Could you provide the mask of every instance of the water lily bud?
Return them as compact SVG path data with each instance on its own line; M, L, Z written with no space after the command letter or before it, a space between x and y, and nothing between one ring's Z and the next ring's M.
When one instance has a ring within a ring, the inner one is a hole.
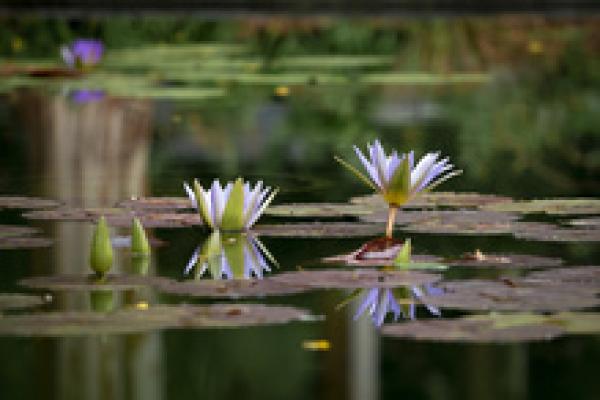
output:
M150 254L150 246L145 232L143 227L138 218L134 218L132 223L131 244L131 250L133 254L138 255L142 255L146 256Z
M137 275L147 275L149 268L149 264L150 258L146 256L135 256L131 258L131 273Z
M108 227L103 215L99 220L93 235L90 256L90 266L98 274L103 275L109 271L113 262L113 252Z

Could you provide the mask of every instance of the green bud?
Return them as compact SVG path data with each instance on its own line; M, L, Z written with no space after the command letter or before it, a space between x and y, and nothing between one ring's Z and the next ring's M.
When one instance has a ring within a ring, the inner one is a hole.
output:
M113 262L113 251L109 231L104 216L101 216L95 229L92 239L90 257L90 266L97 274L102 275L109 271Z
M150 254L150 246L145 232L143 227L138 218L133 218L131 237L131 250L134 255L146 255L146 256Z
M139 275L147 275L149 267L149 264L150 258L146 256L138 256L134 255L131 259L131 270L132 274Z

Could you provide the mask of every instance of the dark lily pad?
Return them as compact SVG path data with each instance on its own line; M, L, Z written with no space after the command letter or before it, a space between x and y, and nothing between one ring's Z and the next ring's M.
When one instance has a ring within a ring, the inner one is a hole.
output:
M445 260L444 263L448 265L479 268L517 268L524 269L529 268L554 267L562 265L563 261L559 258L521 254L484 253L477 251L473 253L467 253L457 259Z
M353 216L364 215L372 213L373 211L370 207L354 204L317 203L296 203L294 204L286 204L271 206L265 211L265 214L274 216L297 217L334 217Z
M28 288L53 290L54 291L92 291L101 289L104 290L126 290L139 288L156 286L162 283L167 278L155 277L150 277L135 275L108 275L102 278L92 275L55 275L51 276L42 276L26 278L20 281L19 284Z
M216 280L210 279L178 281L172 280L163 280L157 286L158 291L165 293L198 297L223 298L230 298L235 299L239 298L294 294L308 290L303 286L274 281L268 277L264 279L252 279Z
M294 272L289 272L276 275L270 278L272 281L293 285L302 286L314 289L324 289L335 288L344 289L363 288L367 287L372 288L391 288L403 286L411 286L427 284L435 282L441 279L441 275L422 272L408 271L380 271L371 269L355 270L337 270L306 270Z
M17 237L30 236L38 233L39 229L31 227L24 226L8 225L0 225L0 240L10 237Z
M59 209L34 211L23 214L25 218L36 220L82 221L97 221L101 216L105 216L107 223L112 226L119 227L130 227L134 217L137 217L145 228L172 228L187 227L197 225L202 225L202 221L197 213L167 213L144 211L138 211L115 208L98 209L64 208Z
M182 197L142 197L144 198L131 199L123 201L117 204L116 207L136 210L147 210L158 211L181 210L193 208L189 199Z
M466 342L518 342L540 340L550 340L564 333L560 327L551 325L525 325L499 329L490 321L481 321L465 319L458 319L454 320L427 320L383 325L382 333L387 336L399 337L431 341Z
M228 328L245 326L287 323L291 321L305 321L313 318L307 311L292 307L271 306L256 304L216 304L207 306L180 305L176 306L152 306L144 310L128 308L110 312L52 312L5 316L0 319L0 335L39 336L59 336L113 334L124 334L170 328L200 329L213 328Z
M4 238L0 238L0 249L25 249L38 248L49 247L54 243L51 239L40 237L6 237Z
M445 293L435 296L426 296L422 299L424 303L444 308L465 310L504 311L560 311L594 307L600 305L600 300L592 290L580 287L575 287L571 285L553 285L522 279L505 278L500 280L480 280L474 279L443 282L438 285Z
M554 199L539 199L524 201L519 201L511 203L500 203L484 205L480 208L492 211L501 212L528 213L544 213L554 215L566 215L589 214L600 214L600 199L592 198L558 198Z
M546 340L566 334L598 334L600 330L600 314L583 312L563 312L555 314L509 313L493 313L485 315L474 315L452 320L432 320L412 322L401 324L391 324L384 326L383 333L391 336L408 337L420 340L483 342L516 342L534 340Z
M351 223L335 222L317 222L313 223L280 224L276 225L259 225L252 229L257 235L275 237L363 237L377 235L382 233L384 227L379 224Z
M0 296L0 311L5 310L26 308L35 307L46 303L41 296L36 295L20 294L12 294L2 293Z
M35 197L15 196L0 196L0 208L25 209L45 209L58 207L62 205L62 203L54 200Z

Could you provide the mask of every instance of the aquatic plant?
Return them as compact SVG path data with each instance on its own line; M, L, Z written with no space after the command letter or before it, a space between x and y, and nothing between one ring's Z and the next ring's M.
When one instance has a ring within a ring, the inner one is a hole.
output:
M414 199L417 195L431 190L452 177L461 174L462 170L453 170L454 166L449 163L448 157L439 160L440 152L428 153L420 159L415 166L414 159L414 151L404 154L399 154L394 150L388 157L378 139L372 145L368 143L369 159L367 159L358 147L354 146L355 152L368 173L368 177L346 161L336 156L335 159L368 186L380 193L389 206L389 211L386 232L386 237L391 238L396 214L399 207Z
M72 101L77 104L84 104L94 102L101 100L106 96L104 90L90 89L78 89L80 90L75 90L69 93L69 96Z
M200 278L208 271L213 279L248 279L252 277L261 279L265 271L270 272L269 260L272 264L277 265L276 261L260 241L254 236L242 233L232 234L222 234L218 231L214 231L206 240L203 245L196 248L183 273L188 274L195 268L195 276Z
M113 260L113 252L112 245L108 228L105 217L101 216L94 231L91 245L90 258L90 267L99 275L103 275L109 271L112 266Z
M214 180L210 189L205 191L198 181L194 180L193 189L185 182L183 184L192 204L198 211L204 223L214 230L233 231L239 231L246 230L253 226L274 198L279 190L264 186L261 180L252 189L249 182L244 182L242 178L238 178L233 182L229 182L222 187L219 180Z
M100 61L104 52L104 45L100 40L90 39L77 39L69 45L65 45L61 47L61 55L63 60L69 67L74 68L86 69L97 65Z

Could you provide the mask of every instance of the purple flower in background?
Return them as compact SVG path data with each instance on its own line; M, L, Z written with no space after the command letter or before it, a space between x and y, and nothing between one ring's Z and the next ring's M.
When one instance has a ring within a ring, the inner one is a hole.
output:
M105 97L105 93L103 90L95 89L81 89L79 90L75 90L70 93L70 98L74 103L81 104L98 101Z
M69 46L61 46L61 55L65 63L72 68L87 67L91 67L98 64L104 52L104 46L101 41L92 39L77 39Z
M364 289L367 292L357 309L353 319L356 320L363 314L368 313L371 317L373 323L376 327L380 327L383 323L387 314L392 312L393 316L393 321L397 321L400 316L414 320L416 315L416 303L420 303L424 305L431 314L439 317L442 314L438 308L427 304L422 301L424 295L435 296L444 292L440 289L430 285L426 285L422 288L415 286L411 287L406 296L401 296L403 300L410 299L410 304L404 304L407 302L402 300L403 306L401 306L395 296L393 289L378 288Z

